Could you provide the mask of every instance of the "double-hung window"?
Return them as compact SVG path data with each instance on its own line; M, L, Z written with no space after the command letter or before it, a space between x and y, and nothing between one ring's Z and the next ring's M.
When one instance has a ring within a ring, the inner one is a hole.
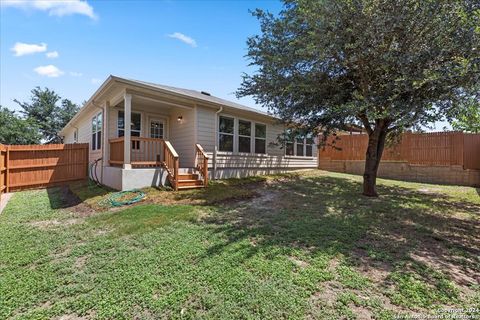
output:
M257 123L251 121L225 116L219 116L218 135L218 145L219 151L224 152L252 153L259 154L266 154L266 133L267 129L265 124Z
M140 137L141 133L141 114L139 113L132 112L131 115L131 136L134 137ZM118 116L117 127L118 137L123 137L125 133L125 116L124 111L120 111L118 112ZM140 141L132 141L131 147L135 150L140 149Z
M244 153L250 153L251 151L251 121L239 120L238 123L238 151Z
M219 151L230 152L234 152L234 118L219 116Z
M288 136L292 134L289 132L286 133L285 150L285 154L288 156L311 157L314 157L314 147L315 143L312 134L297 136L294 138Z
M266 154L266 125L256 123L255 126L255 138L254 142L255 146L255 153L260 154Z
M103 117L102 113L99 113L92 118L92 133L91 146L92 150L100 150L102 145L102 131Z
M313 153L314 140L311 134L310 134L306 136L305 141L305 156L310 157L314 156Z

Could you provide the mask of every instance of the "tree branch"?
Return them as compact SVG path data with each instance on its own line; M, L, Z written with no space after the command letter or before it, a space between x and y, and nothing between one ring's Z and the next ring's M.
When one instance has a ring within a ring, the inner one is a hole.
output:
M368 134L371 134L373 131L366 115L362 113L358 114L357 115L357 116L363 124Z

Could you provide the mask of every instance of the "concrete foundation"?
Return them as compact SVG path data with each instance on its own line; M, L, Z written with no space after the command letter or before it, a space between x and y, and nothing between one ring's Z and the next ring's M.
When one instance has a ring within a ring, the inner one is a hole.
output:
M166 186L167 182L167 174L165 170L161 168L145 168L125 169L117 167L104 167L102 183L114 189L123 191L137 188Z
M378 173L378 177L409 181L440 184L446 184L470 186L480 186L480 170L466 170L461 166L435 166L413 165L406 162L388 161L380 162ZM330 160L320 159L319 164L319 169L330 171L354 174L363 175L365 162L362 160Z

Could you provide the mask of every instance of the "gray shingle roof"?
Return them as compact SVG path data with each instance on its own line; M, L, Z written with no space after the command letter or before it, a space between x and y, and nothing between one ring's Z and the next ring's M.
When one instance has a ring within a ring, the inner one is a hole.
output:
M123 79L131 82L140 84L146 86L154 87L163 90L182 95L188 97L206 101L222 105L229 107L246 111L253 112L272 117L274 117L273 115L263 111L253 108L236 103L228 100L223 99L210 95L205 95L199 91L188 89L180 88L169 86L148 82L133 79L129 79L118 77L114 77L118 79Z

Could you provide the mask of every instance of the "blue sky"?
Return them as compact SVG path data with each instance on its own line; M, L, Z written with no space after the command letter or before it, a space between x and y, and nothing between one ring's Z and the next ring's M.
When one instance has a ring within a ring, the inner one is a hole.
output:
M223 98L236 101L233 93L240 85L242 72L248 71L245 55L247 37L259 32L259 23L250 13L248 9L263 8L277 13L283 5L276 1L90 1L77 1L77 8L70 4L63 8L58 5L47 8L31 3L6 3L2 0L0 30L0 104L10 108L17 108L12 99L27 100L32 87L39 86L53 89L62 96L78 103L88 99L101 83L111 74L129 78L206 91ZM246 98L240 102L250 106L255 106L252 99Z
M207 91L216 96L258 108L251 97L244 98L238 101L233 92L240 86L242 73L251 71L245 58L247 37L260 33L258 21L248 12L258 7L276 13L282 9L281 1L149 1L107 0L101 1L69 0L0 0L0 104L11 109L19 109L12 99L28 100L31 89L37 86L51 88L63 97L78 103L88 99L104 80L111 74L123 77L198 90ZM439 131L446 123L439 123L436 127Z

